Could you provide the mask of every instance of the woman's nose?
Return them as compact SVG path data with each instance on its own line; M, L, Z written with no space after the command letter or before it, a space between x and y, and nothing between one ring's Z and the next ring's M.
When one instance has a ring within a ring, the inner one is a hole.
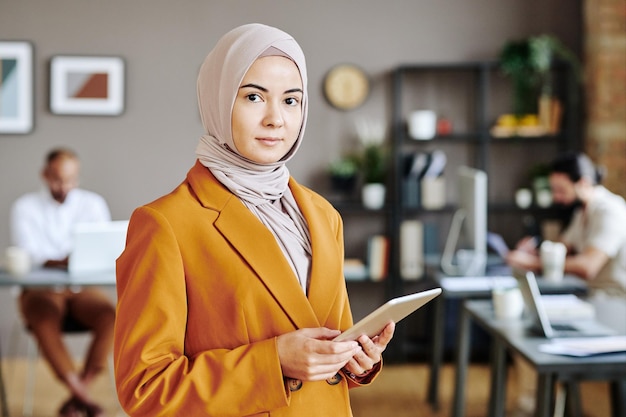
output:
M265 114L264 124L268 126L278 127L282 127L284 123L284 119L280 109L279 104L268 104L267 109L266 116Z

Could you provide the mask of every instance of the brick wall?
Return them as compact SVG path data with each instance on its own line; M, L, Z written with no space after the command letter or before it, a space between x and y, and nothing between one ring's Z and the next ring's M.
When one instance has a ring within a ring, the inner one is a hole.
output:
M607 168L607 175L604 184L607 188L626 197L626 0L585 0L584 5L585 32L584 41L585 89L587 124L584 136L584 148L593 160Z

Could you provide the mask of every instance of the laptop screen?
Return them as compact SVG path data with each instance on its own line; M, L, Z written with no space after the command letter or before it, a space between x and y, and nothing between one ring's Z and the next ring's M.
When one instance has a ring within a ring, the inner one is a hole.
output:
M104 272L114 272L116 260L124 250L128 225L128 221L113 221L109 222L87 223L78 224L74 231L74 246L69 258L68 269L70 275L83 275L91 273Z
M549 338L554 337L554 331L549 321L547 313L545 310L541 300L541 296L537 282L534 273L529 271L525 271L514 269L513 274L517 281L525 303L527 313L531 318L533 327L537 328L543 335L545 337Z

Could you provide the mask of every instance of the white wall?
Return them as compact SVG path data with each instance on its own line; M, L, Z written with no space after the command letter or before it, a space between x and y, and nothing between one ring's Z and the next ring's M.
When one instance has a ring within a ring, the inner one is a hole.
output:
M299 41L307 57L310 85L310 112L305 141L290 166L292 174L303 183L319 189L324 185L323 171L330 160L351 145L353 120L364 115L381 119L389 119L389 72L398 64L495 59L500 48L506 40L542 33L553 33L574 50L580 50L581 36L580 2L568 0L273 0L176 0L110 0L101 2L80 0L0 0L0 40L31 40L35 49L35 130L28 135L0 135L0 250L9 244L8 218L11 203L20 194L40 187L39 173L44 155L52 146L66 145L76 149L83 160L82 186L105 195L115 219L127 219L134 208L169 191L180 182L194 161L194 150L202 128L196 105L195 81L198 67L218 38L229 29L244 23L259 22L279 27L293 35ZM52 115L48 109L48 64L51 57L59 54L122 56L126 62L126 112L118 117L66 116ZM374 91L364 106L351 112L336 111L326 104L321 93L322 77L331 66L344 62L353 62L363 67L372 76ZM0 331L12 313L1 308Z

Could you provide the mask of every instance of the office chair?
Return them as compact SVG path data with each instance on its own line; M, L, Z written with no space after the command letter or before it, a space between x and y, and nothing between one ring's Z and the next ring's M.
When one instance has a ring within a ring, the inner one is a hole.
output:
M39 348L36 341L30 334L30 329L26 326L25 329L29 334L26 350L27 360L27 373L24 391L23 408L23 417L32 417L34 402L34 394L36 374L36 370L39 357ZM66 316L62 324L62 331L63 335L75 335L84 334L90 331L90 330L75 320L70 316ZM109 355L109 362L108 366L113 390L115 393L115 379L112 361L112 357Z

